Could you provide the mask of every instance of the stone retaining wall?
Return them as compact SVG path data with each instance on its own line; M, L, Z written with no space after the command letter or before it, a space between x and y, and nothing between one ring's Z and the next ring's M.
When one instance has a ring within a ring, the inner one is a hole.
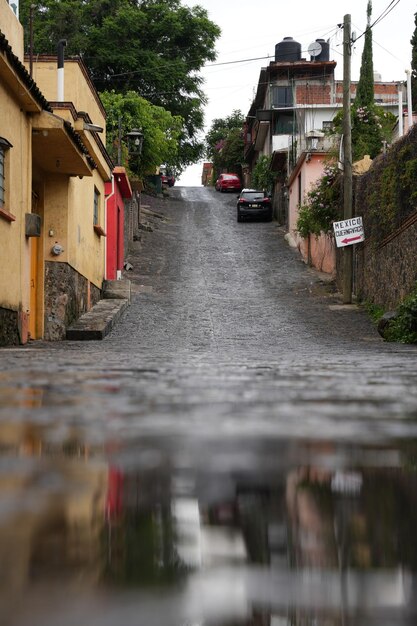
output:
M394 142L387 152L378 156L373 162L368 172L356 179L354 184L355 214L363 217L365 242L355 247L355 277L356 293L359 298L379 306L386 310L395 309L404 298L412 292L417 282L417 208L416 204L417 182L417 125L414 125L402 138Z
M8 309L0 307L0 346L14 345L18 345L20 343L20 339L18 327L18 312Z
M356 250L356 294L362 300L369 301L387 310L396 308L401 301L412 291L417 282L417 212L414 220L409 220L405 227L399 229L377 247L371 240L367 241Z
M55 341L65 339L66 329L84 313L100 300L101 290L92 284L66 263L45 262L45 323L44 340Z

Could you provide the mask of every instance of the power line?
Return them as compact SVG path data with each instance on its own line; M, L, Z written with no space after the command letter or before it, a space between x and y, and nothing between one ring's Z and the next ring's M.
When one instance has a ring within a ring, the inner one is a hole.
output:
M239 59L231 61L227 61L215 63L211 63L203 65L201 69L205 68L225 66L228 65L233 65L241 63L247 63L255 61L271 59L274 56L269 54L264 56ZM132 76L140 73L144 70L132 70L132 71L114 74L109 77L111 80L127 76ZM331 30L326 32L321 38L326 38L329 34L329 37L333 36L340 28L332 28ZM302 52L307 52L307 50L303 50ZM400 0L392 0L398 2ZM168 72L170 68L166 68ZM93 57L86 57L90 59Z
M356 38L354 43L364 36L370 30L371 30L386 17L391 11L395 9L398 4L399 4L400 0L391 0L391 2L390 3L377 19L363 31L363 33Z
M217 63L207 64L203 66L204 68L211 67L228 65L240 63L249 62L258 60L262 60L272 58L272 55L266 55L268 56L257 57L246 59L242 59L231 61Z

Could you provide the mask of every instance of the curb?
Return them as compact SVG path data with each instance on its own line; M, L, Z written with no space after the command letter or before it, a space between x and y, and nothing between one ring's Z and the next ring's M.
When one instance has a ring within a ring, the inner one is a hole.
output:
M76 322L66 330L66 340L102 340L111 330L118 321L123 313L129 305L129 299L102 299L87 312L80 317Z

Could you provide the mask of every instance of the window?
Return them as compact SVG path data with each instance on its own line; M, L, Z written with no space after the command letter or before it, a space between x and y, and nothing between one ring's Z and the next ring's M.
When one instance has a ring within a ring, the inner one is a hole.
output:
M101 196L98 190L94 187L94 204L93 223L94 231L99 237L106 236L105 232L99 223L100 219L100 212Z
M279 113L277 116L275 121L274 134L292 135L294 131L294 118L293 113Z
M323 121L322 124L322 130L325 131L329 131L333 130L333 122L331 121Z
M6 191L7 169L7 152L13 145L4 138L0 136L0 216L4 218L9 221L15 221L15 217L12 215L8 209L6 199Z
M271 86L271 92L272 108L284 108L293 106L293 98L292 87L288 86Z
M100 202L100 194L96 188L94 188L94 205L93 224L98 226L99 222L99 218Z
M5 203L5 167L6 153L8 149L13 146L4 138L0 137L0 207L3 207Z

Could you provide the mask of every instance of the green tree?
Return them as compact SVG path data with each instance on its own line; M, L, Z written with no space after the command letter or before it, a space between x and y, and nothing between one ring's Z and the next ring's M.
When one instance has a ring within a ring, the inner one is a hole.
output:
M173 116L180 116L183 122L180 140L182 165L186 165L197 160L202 155L203 147L199 134L204 124L203 110L206 100L203 90L203 80L200 71L206 62L215 59L215 43L220 34L220 29L208 17L207 11L199 6L190 7L181 5L181 0L22 0L20 8L21 19L28 34L28 20L30 5L34 3L34 52L56 54L56 46L59 39L68 39L66 54L71 55L81 55L89 70L98 91L136 92L153 104L169 110Z
M372 159L379 154L381 150L383 141L381 124L378 118L377 109L374 100L374 80L373 65L372 32L371 23L372 5L371 0L369 0L367 7L367 27L365 33L365 39L361 63L360 76L357 88L355 100L352 109L352 140L353 158L357 160L361 159L367 153Z
M372 107L374 104L374 83L373 60L372 35L371 21L372 7L371 0L369 0L367 7L367 27L365 33L365 38L361 61L361 65L359 81L357 87L355 99L355 107Z
M415 18L415 29L412 38L410 42L412 46L412 56L411 65L412 71L411 75L412 87L412 100L415 108L417 105L417 12L414 16Z
M275 173L271 171L270 167L271 161L271 156L261 155L258 159L253 169L252 176L252 184L255 189L259 189L271 192L275 178Z
M127 143L125 137L122 138L122 148L123 162L129 164L129 168L132 172L141 176L148 173L153 173L156 167L163 163L175 166L178 156L178 140L181 132L182 122L181 118L172 116L170 112L160 107L153 105L133 91L124 94L107 91L101 94L102 101L107 113L107 150L116 162L118 146L119 120L123 129L141 128L144 135L143 149L140 158L128 159Z
M381 151L385 142L390 142L396 118L392 113L385 111L374 103L374 85L371 20L372 4L369 0L367 7L367 25L359 79L354 103L351 110L352 128L352 149L354 162L367 155L374 159ZM334 117L334 129L336 133L342 134L343 110Z
M244 144L243 135L243 127L244 117L240 110L234 110L231 115L224 118L218 118L213 121L205 139L206 155L213 163L215 173L219 173L223 170L234 172L240 174L243 157Z

